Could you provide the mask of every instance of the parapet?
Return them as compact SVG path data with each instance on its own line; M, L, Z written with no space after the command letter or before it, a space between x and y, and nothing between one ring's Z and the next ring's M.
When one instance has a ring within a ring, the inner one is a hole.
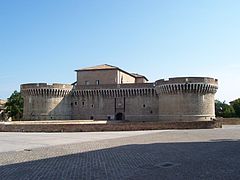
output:
M159 94L168 94L187 93L200 93L204 94L209 93L216 93L216 92L218 88L218 80L213 78L205 77L179 77L175 78L171 78L168 80L161 79L155 82L155 84L158 90L157 90Z
M73 87L72 85L68 84L63 84L55 83L51 84L43 83L30 83L28 84L22 84L21 87L21 91L23 95L46 95L59 96L63 96L68 95L71 91Z
M21 85L21 89L25 89L36 88L56 88L65 89L69 89L70 87L70 90L73 86L69 84L65 84L55 83L51 84L43 83L29 83L27 84L23 84Z
M74 89L72 94L75 96L97 96L116 97L121 97L126 96L124 97L135 96L149 95L153 96L156 95L154 83L135 83L131 84L115 84L95 85L80 85L74 86Z
M213 84L217 85L218 84L218 80L213 78L207 77L176 77L174 78L170 78L167 80L161 79L155 82L156 85L168 84L185 83L202 83Z
M108 84L92 85L76 85L75 88L76 90L95 89L126 89L143 88L154 88L154 83L127 83L125 84Z

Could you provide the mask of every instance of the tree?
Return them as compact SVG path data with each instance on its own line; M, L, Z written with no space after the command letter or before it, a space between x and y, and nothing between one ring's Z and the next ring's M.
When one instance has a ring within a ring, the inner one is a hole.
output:
M223 113L223 108L224 104L220 101L219 100L215 100L215 113L217 117L222 117Z
M223 116L224 118L228 118L235 117L235 113L234 109L231 105L227 105L227 107L226 105L224 109Z
M20 93L21 92L14 91L11 96L7 99L7 103L5 104L7 115L7 116L12 118L14 120L18 120L22 118L23 114L23 98Z
M222 117L226 118L235 117L235 111L232 105L226 104L225 101L222 102L218 100L216 100L215 103L215 112L217 117Z
M230 103L235 111L237 117L240 117L240 98L237 99L231 102Z

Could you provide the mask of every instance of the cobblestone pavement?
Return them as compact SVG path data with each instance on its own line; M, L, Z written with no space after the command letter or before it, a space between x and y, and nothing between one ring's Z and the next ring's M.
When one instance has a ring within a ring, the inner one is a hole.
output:
M86 132L76 133L78 132L70 133L30 133L8 132L0 132L0 153L2 152L13 151L20 151L24 149L28 149L52 146L57 145L69 144L86 142L103 140L106 139L111 139L127 137L158 132L164 132L160 130L154 130L152 131L130 131L118 132L120 131L112 132Z
M240 126L227 126L227 128L210 130L191 130L169 131L157 132L134 136L100 140L96 141L84 142L31 149L26 149L22 151L18 151L4 152L0 153L0 179L58 179L116 179L209 179L240 179Z

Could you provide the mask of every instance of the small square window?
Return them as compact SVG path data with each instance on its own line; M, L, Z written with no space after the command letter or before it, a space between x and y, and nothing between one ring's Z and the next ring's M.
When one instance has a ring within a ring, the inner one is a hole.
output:
M96 85L99 85L100 84L100 80L96 80Z

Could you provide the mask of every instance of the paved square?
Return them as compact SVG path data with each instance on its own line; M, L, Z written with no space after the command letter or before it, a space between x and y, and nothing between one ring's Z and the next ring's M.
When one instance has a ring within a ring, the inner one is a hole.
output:
M224 126L224 129L200 130L180 130L158 131L124 132L75 133L50 134L44 133L0 133L0 166L0 175L1 179L100 179L201 179L240 179L240 173L239 169L240 165L240 126ZM13 143L11 147L9 142Z

